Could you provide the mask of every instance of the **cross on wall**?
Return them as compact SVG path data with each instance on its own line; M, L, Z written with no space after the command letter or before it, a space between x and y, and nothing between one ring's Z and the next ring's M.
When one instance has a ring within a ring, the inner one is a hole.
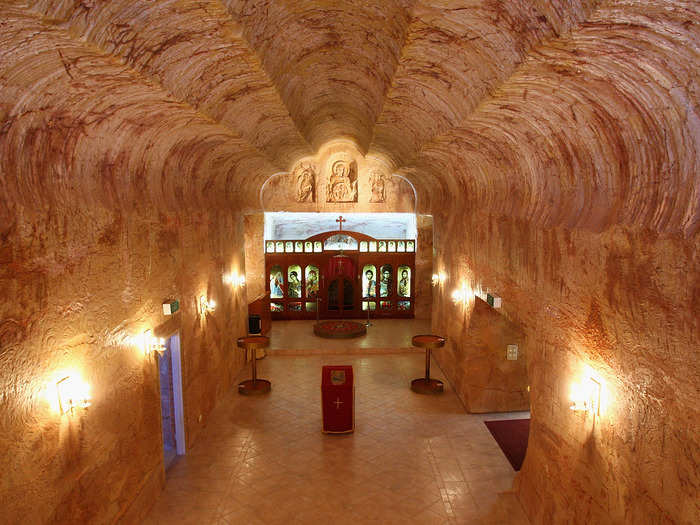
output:
M344 404L344 402L340 401L339 397L332 403L336 405L336 409L338 410L340 409L340 405Z
M343 218L342 214L335 222L339 223L339 230L342 231L343 231L343 223L346 222L347 222L347 220Z

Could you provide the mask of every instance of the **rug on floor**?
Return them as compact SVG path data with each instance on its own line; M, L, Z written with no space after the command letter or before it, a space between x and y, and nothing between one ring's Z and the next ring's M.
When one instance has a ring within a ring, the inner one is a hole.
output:
M526 454L528 441L530 422L530 418L526 419L516 419L485 421L485 424L497 442L514 469L519 472Z

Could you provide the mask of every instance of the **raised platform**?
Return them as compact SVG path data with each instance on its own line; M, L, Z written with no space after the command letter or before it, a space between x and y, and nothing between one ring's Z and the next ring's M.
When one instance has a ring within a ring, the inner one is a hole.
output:
M373 326L367 327L367 334L361 337L350 339L324 339L314 335L313 328L317 321L273 321L270 333L270 345L267 350L272 355L327 355L338 354L361 355L405 353L414 353L423 351L412 346L411 340L414 335L430 332L430 321L414 319L371 319Z
M315 335L322 338L329 339L345 339L361 337L367 334L367 327L362 323L354 321L340 320L325 320L314 324L313 330Z

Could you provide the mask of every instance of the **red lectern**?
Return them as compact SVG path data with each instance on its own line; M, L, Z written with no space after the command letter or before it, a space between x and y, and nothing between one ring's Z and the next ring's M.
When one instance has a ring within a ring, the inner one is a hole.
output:
M322 366L322 405L323 433L351 433L354 429L354 386L352 366L344 366Z

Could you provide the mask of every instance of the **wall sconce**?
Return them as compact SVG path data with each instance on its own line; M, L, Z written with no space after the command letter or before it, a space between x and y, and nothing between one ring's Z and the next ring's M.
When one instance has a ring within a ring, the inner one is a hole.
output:
M236 287L241 288L245 286L246 280L244 275L239 275L234 273L232 274L224 275L223 280L224 283L229 284Z
M447 277L446 273L440 272L438 273L432 275L431 283L432 281L432 286L437 286L438 284L442 284L446 281Z
M76 408L87 409L90 405L90 389L89 385L80 379L73 376L66 376L57 382L56 385L59 406L61 414L69 413L73 414Z
M207 300L206 296L201 296L199 304L200 308L200 313L203 317L206 313L215 311L216 306L216 302L213 300Z
M451 295L452 301L456 304L462 303L466 303L469 299L471 290L466 283L463 283L461 287L454 290Z
M601 383L590 377L584 384L574 383L571 390L571 401L570 409L574 411L583 411L595 415L599 415L601 390Z
M146 355L157 352L161 355L166 351L165 340L154 336L151 330L147 330L142 334L141 341L141 345L143 350Z

